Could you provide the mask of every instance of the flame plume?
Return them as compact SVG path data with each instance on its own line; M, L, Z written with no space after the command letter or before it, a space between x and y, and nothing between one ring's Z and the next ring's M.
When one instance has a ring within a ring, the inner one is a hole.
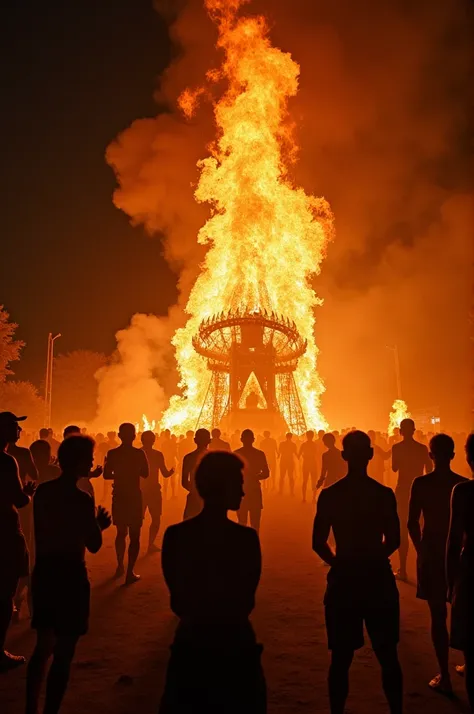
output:
M393 437L395 429L400 427L400 424L403 419L410 418L411 416L405 401L401 399L394 400L392 407L392 411L389 418L388 435Z
M182 396L173 396L162 420L162 428L195 428L210 380L205 360L194 351L191 341L202 320L229 310L272 310L293 320L302 336L309 341L307 352L300 360L295 376L307 425L312 428L326 428L326 422L320 411L320 397L325 388L316 370L318 350L314 335L314 308L322 303L311 286L311 279L319 272L326 245L332 234L332 213L326 200L308 195L292 183L286 165L294 161L297 149L288 120L287 102L298 90L299 66L290 55L271 45L265 17L239 16L239 9L248 0L205 0L206 9L218 28L218 47L225 54L221 68L207 73L208 83L227 82L226 92L213 104L218 137L210 148L210 156L199 162L200 177L195 193L196 201L210 203L211 217L198 233L198 241L209 246L202 270L191 292L186 309L188 320L185 327L177 331L173 339L181 380ZM209 88L186 89L180 97L180 106L188 117L192 116L202 96L209 96Z

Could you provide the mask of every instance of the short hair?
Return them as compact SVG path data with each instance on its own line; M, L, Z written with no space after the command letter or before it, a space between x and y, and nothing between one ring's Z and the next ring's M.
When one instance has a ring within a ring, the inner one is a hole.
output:
M439 433L432 437L429 443L429 448L434 457L453 456L455 449L455 444L453 439L448 435L443 433Z
M227 490L230 479L238 476L241 480L244 467L244 461L236 454L222 451L210 451L200 460L195 473L195 483L197 491L203 500L218 498Z
M209 444L211 437L210 433L207 429L203 428L201 428L196 431L194 436L194 440L197 445L200 445Z
M119 430L119 436L121 439L121 435L129 433L127 434L131 435L132 434L132 430L135 435L136 435L136 429L134 424L125 422L120 425Z
M336 439L333 433L329 432L324 434L322 437L322 442L323 440L324 445L329 446L327 447L334 445L336 441Z
M43 439L40 439L33 442L30 446L30 452L34 461L43 459L49 461L51 457L51 448L50 443Z
M306 436L308 437L312 436L313 438L314 436L315 435L313 430L309 430L306 432Z
M474 432L472 432L467 438L465 446L466 456L467 460L470 464L474 462Z
M404 418L400 423L400 432L404 431L408 426L414 433L416 429L414 420L410 418Z
M220 429L216 428L214 428L213 430L212 428L211 434L213 438L218 438L221 436L221 432Z
M254 432L250 429L244 429L241 435L241 439L242 443L245 441L255 440Z
M156 436L154 432L150 430L145 430L141 435L141 441L143 445L146 443L155 443L156 439Z
M359 430L351 431L346 434L343 439L343 451L354 454L355 452L371 448L371 442L370 437L366 433Z
M49 434L49 432L47 428L41 428L39 432L39 435L40 439L45 440L46 440Z
M292 433L291 432L287 432L289 433L286 433L286 436L287 440L289 436L290 438L292 437Z
M72 435L79 435L81 432L81 428L76 425L69 425L64 429L63 433L63 437L64 439L68 438Z
M95 443L91 437L83 435L73 435L63 441L58 449L58 458L59 464L62 470L72 470L87 459L93 460L93 455Z

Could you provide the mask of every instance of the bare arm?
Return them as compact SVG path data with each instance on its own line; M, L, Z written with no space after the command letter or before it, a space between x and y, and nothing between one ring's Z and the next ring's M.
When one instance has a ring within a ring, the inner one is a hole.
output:
M20 479L18 467L16 462L12 457L6 465L5 472L6 470L5 476L8 480L8 489L12 504L17 508L23 508L30 503L30 498L24 490Z
M394 447L392 449L392 471L396 473L399 471L399 465L400 467L398 456L398 451L399 450Z
M162 452L158 452L159 456L157 458L158 464L158 468L160 472L164 478L168 478L174 473L174 469L173 468L168 470L166 466Z
M455 582L459 571L461 551L462 551L465 527L465 511L464 504L463 489L456 486L453 490L451 501L451 517L450 526L447 543L446 565L449 599L451 599Z
M114 480L114 473L112 461L113 461L108 453L105 457L103 472L103 476L104 480Z
M331 527L331 519L329 511L329 505L327 499L327 494L324 490L320 495L318 500L316 514L313 527L312 548L324 562L331 566L336 562L336 555L329 545L328 540Z
M324 483L326 479L328 473L328 469L326 463L325 454L323 454L322 457L321 474L319 480L317 484L317 488L320 488Z
M88 551L94 554L98 552L102 545L102 532L97 521L94 504L92 498L87 494L83 494L88 498L84 498L84 509L85 531L85 545Z
M148 478L149 476L149 466L147 458L145 452L141 450L139 450L141 462L140 465L140 469L139 474L141 478Z
M425 446L425 458L424 469L424 473L430 473L433 469L433 463L429 455L429 451Z
M419 487L418 479L415 479L412 485L409 505L408 528L409 533L416 551L418 552L421 541L421 533L420 520L422 512L422 507L419 492L420 488Z
M387 489L387 505L385 521L384 536L384 547L388 558L400 547L400 524L397 510L397 506L395 494L391 489Z
M185 456L183 460L182 473L182 485L184 489L190 492L191 490L191 475L190 460Z
M261 457L261 468L259 476L258 475L259 480L264 480L269 478L270 474L270 473L266 457L264 453L265 452L261 452L262 456Z
M30 452L28 448L27 451L27 455L28 453L27 462L28 460L26 472L30 479L34 481L38 481L39 477L39 475L37 469Z

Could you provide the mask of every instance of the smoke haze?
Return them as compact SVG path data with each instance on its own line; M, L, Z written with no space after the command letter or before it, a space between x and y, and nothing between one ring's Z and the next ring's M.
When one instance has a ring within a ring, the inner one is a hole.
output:
M291 54L301 66L300 92L289 106L301 150L293 176L307 191L328 198L336 218L336 235L315 287L326 302L317 312L317 342L321 350L319 371L327 386L322 409L332 426L385 427L396 391L392 357L385 345L399 345L403 393L411 412L438 406L448 428L467 427L472 398L472 363L469 339L469 312L472 298L473 224L470 117L473 68L470 40L473 29L472 7L468 0L403 2L396 0L332 3L273 0L256 0L243 7L243 12L262 12L270 19L272 42ZM100 375L99 419L105 424L105 409L115 424L119 414L159 413L176 387L169 344L170 335L186 320L182 309L199 268L204 248L197 245L196 234L208 215L207 208L194 202L193 189L198 177L197 161L208 154L206 147L214 135L211 105L204 99L195 119L188 123L176 111L176 98L184 88L203 84L206 71L218 65L215 27L206 15L202 0L175 2L156 2L156 7L168 18L176 56L155 90L159 116L136 121L109 145L106 158L118 177L115 205L163 242L166 257L178 276L179 303L167 317L134 316L131 327L118 333L119 361Z

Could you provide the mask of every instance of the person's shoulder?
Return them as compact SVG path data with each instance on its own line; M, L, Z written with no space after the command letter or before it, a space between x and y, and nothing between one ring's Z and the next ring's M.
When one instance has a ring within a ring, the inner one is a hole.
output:
M463 481L455 485L452 493L459 497L471 497L474 493L474 480L468 479L464 479Z
M60 483L57 479L53 479L39 484L36 489L34 495L34 500L38 501L44 498L47 498L59 488L60 488Z
M109 449L107 453L107 457L108 459L112 458L119 452L121 447L119 446L115 446L117 447L111 448Z
M454 482L454 486L465 483L469 483L471 480L454 472L452 472L452 478Z
M3 468L17 468L17 463L16 458L12 455L0 449L0 463Z
M424 443L414 440L414 444L415 444L418 451L425 453L429 453L428 447Z
M395 453L399 451L404 448L403 446L404 442L402 441L398 442L396 442L391 446L392 452L393 453Z
M412 486L412 490L422 490L430 487L434 480L435 476L432 471L430 473L419 476L414 479Z

